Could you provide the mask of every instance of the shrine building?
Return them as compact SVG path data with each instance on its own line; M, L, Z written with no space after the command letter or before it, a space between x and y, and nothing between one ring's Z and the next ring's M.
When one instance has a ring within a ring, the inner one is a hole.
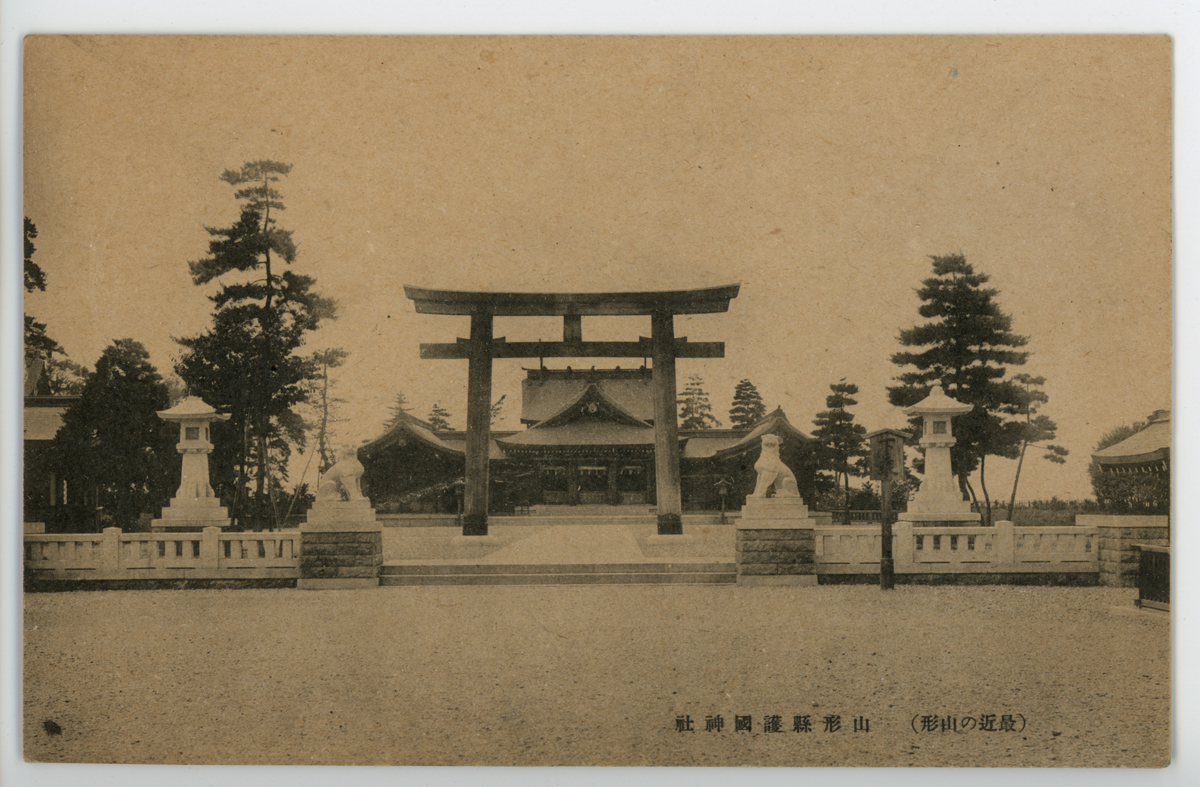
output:
M630 513L648 513L656 504L653 369L542 368L528 369L522 383L520 419L524 430L489 432L489 514L512 514L538 508L612 507ZM434 431L431 425L405 413L390 429L361 448L364 492L381 512L412 513L456 513L459 509L467 436L466 431ZM781 456L797 476L803 494L811 493L814 440L793 426L779 408L749 429L678 429L682 509L716 511L722 508L722 490L726 509L737 510L753 487L762 434L776 434L782 439Z

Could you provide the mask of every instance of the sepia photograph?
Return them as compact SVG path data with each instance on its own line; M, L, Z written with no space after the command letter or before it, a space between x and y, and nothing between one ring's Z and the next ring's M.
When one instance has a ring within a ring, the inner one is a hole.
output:
M1173 40L1168 35L510 35L288 36L32 34L22 41L23 390L21 464L20 750L30 764L1166 768L1172 761Z

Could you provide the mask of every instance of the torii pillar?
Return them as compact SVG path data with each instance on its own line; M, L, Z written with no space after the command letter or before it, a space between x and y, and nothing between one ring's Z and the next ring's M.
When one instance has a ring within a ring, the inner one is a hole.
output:
M421 344L422 359L468 359L467 439L465 453L464 536L487 536L492 360L496 358L652 358L658 525L659 535L682 534L681 480L680 476L675 358L724 357L723 342L691 343L674 335L673 315L727 312L730 300L738 295L739 284L698 290L625 293L499 293L434 290L405 286L406 296L412 300L418 313L470 316L470 338L447 344ZM563 342L508 342L493 335L494 316L563 316L564 323ZM583 342L582 317L586 315L630 316L645 315L651 316L651 337L641 337L635 342Z

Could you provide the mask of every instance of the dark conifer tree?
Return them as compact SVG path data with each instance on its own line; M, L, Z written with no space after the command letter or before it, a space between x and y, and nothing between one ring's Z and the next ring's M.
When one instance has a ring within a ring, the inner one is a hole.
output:
M751 427L766 416L766 408L761 396L752 382L746 378L736 384L729 416L732 428L746 429Z

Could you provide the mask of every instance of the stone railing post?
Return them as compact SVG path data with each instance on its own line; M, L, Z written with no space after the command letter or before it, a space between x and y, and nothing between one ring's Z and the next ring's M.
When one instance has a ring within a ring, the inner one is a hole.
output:
M895 573L900 574L912 573L914 566L914 543L913 526L911 522L901 520L893 524L893 557Z
M220 547L219 535L222 531L221 527L211 526L203 528L201 535L198 570L215 577L219 569Z
M103 539L98 546L99 557L97 569L99 574L117 576L120 571L120 537L122 530L118 527L103 528Z
M1000 520L994 523L994 539L995 551L994 562L1001 565L1016 564L1015 549L1015 527L1013 522L1005 520Z
M1076 525L1082 527L1096 527L1098 534L1099 579L1102 586L1117 587L1136 587L1139 553L1133 547L1134 543L1156 546L1169 546L1167 517L1163 515L1081 515L1076 516Z

